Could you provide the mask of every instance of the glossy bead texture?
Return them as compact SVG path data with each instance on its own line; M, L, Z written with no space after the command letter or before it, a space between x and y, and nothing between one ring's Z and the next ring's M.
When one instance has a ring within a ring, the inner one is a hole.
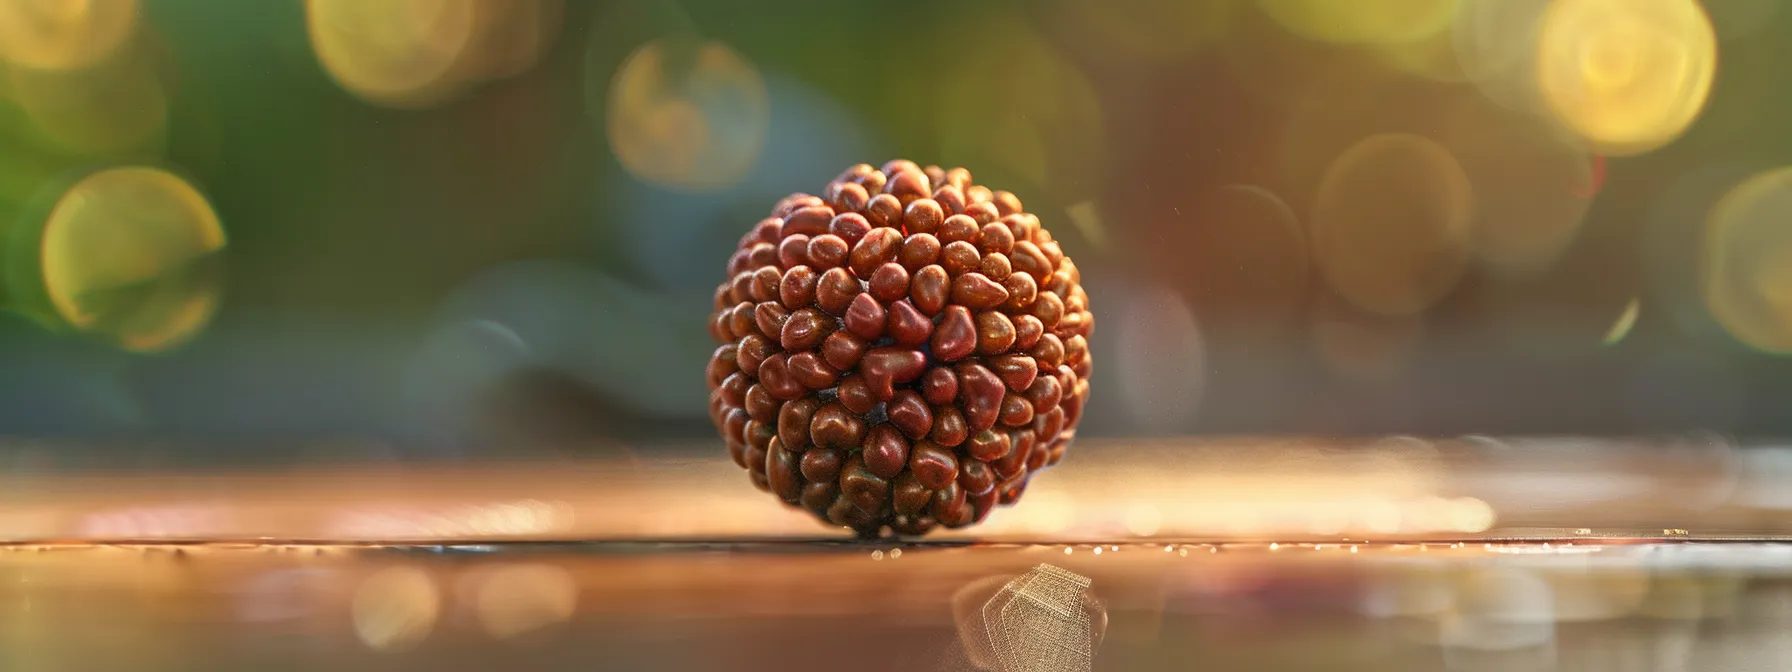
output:
M1076 265L1017 196L974 184L969 171L894 160L877 167L865 163L848 168L814 195L794 193L748 229L728 261L707 326L718 345L707 368L711 416L731 456L756 487L830 525L851 528L861 536L920 535L935 529L966 527L985 520L995 506L1017 503L1034 473L1059 462L1075 435L1088 394L1093 319Z

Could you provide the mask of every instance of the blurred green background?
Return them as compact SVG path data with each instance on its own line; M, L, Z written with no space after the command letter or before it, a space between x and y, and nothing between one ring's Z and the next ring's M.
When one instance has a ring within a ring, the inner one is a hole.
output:
M737 239L787 193L816 190L847 165L898 158L970 168L979 183L1016 192L1077 261L1101 324L1086 435L1648 433L1699 429L1766 437L1792 430L1792 182L1792 104L1782 84L1792 66L1792 12L1779 0L1072 0L948 2L421 0L0 0L0 220L10 225L3 265L8 312L0 322L0 432L19 437L88 437L99 460L502 455L549 445L572 450L710 437L703 389L708 301Z

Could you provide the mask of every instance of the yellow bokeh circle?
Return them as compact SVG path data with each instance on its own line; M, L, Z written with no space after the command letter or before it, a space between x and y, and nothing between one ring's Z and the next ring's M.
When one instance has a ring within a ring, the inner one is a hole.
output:
M1556 0L1543 15L1537 50L1538 85L1552 113L1602 154L1616 156L1640 154L1664 146L1681 135L1698 118L1710 94L1717 63L1716 39L1708 16L1695 0Z
M370 103L395 107L419 107L433 104L458 91L463 82L454 70L464 55L476 40L476 0L308 0L306 4L308 33L316 56L325 71L344 89Z
M128 350L159 351L185 341L206 326L219 301L219 280L215 260L227 242L218 218L204 197L187 182L167 171L145 167L124 167L101 170L79 181L57 200L45 221L39 250L44 291L57 316L76 329L109 337Z
M17 66L45 70L63 70L83 68L106 58L131 38L140 15L138 0L0 0L0 59Z
M1268 15L1293 33L1314 41L1351 44L1390 44L1419 41L1436 35L1449 28L1456 11L1457 0L1258 0Z
M1357 307L1384 315L1412 314L1423 310L1449 292L1465 272L1470 255L1472 196L1470 181L1452 155L1437 143L1414 134L1371 135L1344 152L1329 167L1316 195L1311 219L1312 253L1325 280L1334 291Z
M1785 225L1792 216L1792 166L1762 173L1743 181L1722 198L1707 218L1704 234L1701 275L1704 300L1712 315L1737 339L1757 349L1780 354L1792 354L1792 228Z
M606 102L606 131L612 150L627 171L642 180L667 186L697 190L720 189L742 180L761 155L771 121L768 89L756 68L727 46L720 43L664 38L645 44L628 57L610 82Z

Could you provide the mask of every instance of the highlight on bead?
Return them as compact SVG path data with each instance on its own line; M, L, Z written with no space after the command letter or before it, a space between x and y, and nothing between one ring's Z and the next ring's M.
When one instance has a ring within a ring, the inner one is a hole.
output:
M605 100L605 130L612 151L627 172L648 183L694 191L709 191L729 187L743 180L762 154L770 126L770 102L766 85L757 68L725 44L682 37L664 37L641 46L626 59L610 81Z
M716 291L708 328L719 345L709 363L710 413L732 457L755 486L832 524L851 528L861 535L922 535L938 527L961 528L983 521L997 505L1017 502L1035 473L1061 460L1074 437L1087 399L1092 363L1087 340L1095 325L1076 265L1014 194L974 183L970 171L893 160L880 167L853 165L814 195L796 193L782 200L743 236Z
M15 273L13 289L28 300L40 296L56 317L75 329L105 338L130 351L156 351L171 348L193 337L207 325L220 300L220 256L226 245L225 231L207 200L190 183L164 170L147 167L123 167L101 170L80 180L56 201L42 225L37 276L21 286Z
M1702 112L1712 89L1717 63L1716 37L1708 16L1697 0L1556 0L1543 15L1538 44L1539 85L1549 108L1558 119L1601 153L1613 156L1636 155L1660 148L1682 135Z

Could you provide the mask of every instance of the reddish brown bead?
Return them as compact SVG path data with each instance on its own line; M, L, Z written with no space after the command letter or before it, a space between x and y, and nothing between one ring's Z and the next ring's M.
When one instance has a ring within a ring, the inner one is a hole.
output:
M863 440L867 430L864 420L840 403L833 403L822 406L811 419L810 430L811 439L817 447L846 449L857 448Z
M924 437L931 431L933 423L932 410L920 394L912 390L897 390L888 404L886 410L890 423L908 437L916 439Z
M909 292L910 276L908 270L900 263L890 262L882 265L873 272L868 281L868 290L870 295L885 303L892 302L907 296Z
M851 249L849 245L842 237L831 234L823 234L810 239L807 246L807 255L810 265L818 269L824 270L838 267L844 264Z
M868 202L870 196L865 187L856 183L848 182L840 185L837 193L831 202L834 210L841 213L856 212L863 209Z
M978 248L986 254L993 254L1008 255L1013 249L1015 241L1011 228L998 222L984 225L981 229L977 240Z
M816 290L816 305L824 311L833 315L842 315L851 302L862 290L859 280L844 268L829 268L818 280Z
M950 297L952 302L977 310L991 309L999 306L1008 299L1008 293L1002 286L983 274L973 272L958 276L952 280Z
M900 431L888 424L879 424L871 428L862 447L861 455L868 469L874 474L883 479L891 479L901 472L909 460L909 444Z
M903 223L904 212L903 207L896 197L886 194L879 194L872 197L865 210L865 217L872 226L902 227Z
M947 215L963 214L968 203L964 196L961 188L951 184L947 184L935 190L933 197Z
M897 197L900 202L906 204L917 199L923 198L931 193L929 181L924 173L918 170L903 170L895 173L886 173L890 176L883 191Z
M847 331L836 331L824 339L821 350L824 359L830 366L843 371L854 369L868 348L866 341L855 336Z
M965 446L966 453L974 459L981 462L987 462L998 460L1007 455L1010 449L1010 438L1007 432L998 432L986 429L978 432L967 439Z
M782 228L782 235L786 237L799 234L814 236L826 233L828 224L835 214L833 210L824 205L815 205L798 209L790 213L784 220Z
M955 214L946 218L939 227L938 237L945 245L960 241L976 245L977 239L980 227L969 215Z
M742 235L713 294L708 330L718 344L703 374L710 392L707 409L731 457L757 488L865 537L889 531L910 535L979 523L998 505L1016 501L1033 472L1061 460L1085 409L1093 363L1088 343L1094 322L1078 268L1015 195L975 184L968 170L894 160L877 169L865 163L848 168L814 195L792 193Z
M902 246L897 255L897 260L904 268L912 273L936 262L939 258L942 247L941 243L935 236L925 233L914 233L905 238Z
M840 403L856 414L869 414L878 402L870 387L861 375L857 374L844 376L837 387L837 398Z
M950 362L959 360L969 356L975 351L977 340L976 324L968 308L962 305L953 305L947 307L935 329L931 341L931 348L933 356L941 361Z
M779 300L787 309L796 310L808 307L814 302L816 284L819 276L810 266L803 265L792 267L785 271L779 283Z
M1011 393L1004 396L1000 405L1000 411L998 417L1000 424L1011 427L1020 427L1028 425L1035 418L1035 407L1029 400L1019 395Z
M888 401L894 396L894 384L913 382L925 372L927 360L921 351L894 347L880 347L868 351L860 363L860 372L874 397L881 401Z
M761 422L774 422L783 402L772 396L763 385L755 384L749 386L744 397L743 407L753 420Z
M902 217L902 228L911 235L919 233L934 234L940 227L946 216L939 203L930 199L919 199L907 204Z
M923 441L916 444L909 458L908 467L922 484L931 489L938 490L946 487L957 479L959 466L957 460L952 452L932 442Z
M811 444L809 431L811 422L816 412L824 403L818 398L811 395L787 403L781 408L777 420L777 432L783 445L791 450L800 451L806 450Z
M988 201L983 201L966 206L966 216L970 216L979 228L983 225L995 222L1000 216L998 208Z
M738 342L736 350L736 361L740 371L750 376L757 377L760 364L768 357L775 352L775 347L770 341L760 334L754 333L742 337Z
M937 315L945 308L950 296L950 278L946 270L937 265L929 265L916 272L910 282L910 298L914 306L925 315Z
M892 510L899 515L910 515L920 512L930 504L933 496L933 490L922 484L912 472L904 472L894 479L892 493Z
M982 261L982 254L975 246L968 242L962 241L956 241L945 245L942 249L940 265L954 278L979 269Z
M765 469L770 490L786 503L795 504L799 501L804 483L800 473L800 455L784 448L780 442L774 440L767 451Z
M896 345L911 348L927 343L934 330L934 324L907 300L891 303L888 312L888 322L886 332Z
M753 312L754 323L760 333L767 334L782 334L790 316L790 312L778 302L768 301L756 305Z
M970 431L979 431L993 427L997 420L1005 387L999 378L987 368L973 363L958 365L957 370L960 380L960 404Z
M978 354L989 356L998 355L1009 352L1017 338L1014 323L1004 314L994 310L978 313L975 319L976 327L976 350Z
M993 470L982 461L971 460L961 464L956 482L969 494L974 496L981 495L991 492L994 488L996 481Z
M835 323L833 319L812 308L804 308L790 314L782 320L776 331L767 333L778 333L781 348L788 352L798 352L816 348L833 331Z
M819 390L834 387L840 376L840 372L827 364L818 353L805 351L790 356L786 362L791 374L801 385L810 390Z
M868 341L874 341L883 335L888 317L886 309L871 294L859 294L852 300L843 317L844 324L847 330L859 338Z
M1017 337L1014 347L1016 351L1024 351L1029 350L1036 346L1045 331L1043 324L1038 318L1028 314L1012 315L1011 320L1015 323Z
M959 386L956 374L949 368L941 366L929 370L925 375L922 382L921 389L923 398L931 404L938 406L952 403L956 398Z
M848 249L862 239L873 227L866 217L856 212L844 212L834 217L830 222L828 228L828 234L838 237L845 243Z
M954 406L941 406L934 409L934 419L933 428L928 437L933 441L945 447L954 447L963 443L969 437L969 430L964 416L960 409Z
M1009 259L1004 255L999 253L987 253L981 259L977 271L992 280L1002 284L1005 290L1006 286L1005 281L1012 275L1012 271Z
M810 482L830 482L836 480L844 461L841 451L830 449L815 449L804 452L800 462L800 470L803 477Z
M868 280L877 269L884 264L893 260L902 243L902 234L895 229L887 228L876 228L868 232L852 249L848 259L848 264L858 279Z
M1036 361L1027 355L1019 354L1006 354L986 359L985 363L1004 383L1011 392L1023 392L1029 388L1036 379L1038 371Z

